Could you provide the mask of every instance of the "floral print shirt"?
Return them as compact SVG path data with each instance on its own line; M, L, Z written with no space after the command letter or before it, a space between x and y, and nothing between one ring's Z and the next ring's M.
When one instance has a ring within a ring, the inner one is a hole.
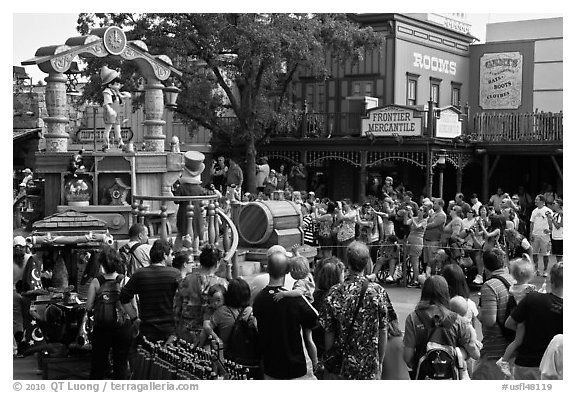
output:
M389 319L388 311L391 306L388 296L383 287L378 284L370 282L366 291L362 305L355 320L348 346L344 351L343 379L373 379L380 378L377 374L379 359L378 351L379 329L388 329ZM335 333L335 346L343 348L349 332L350 326L362 287L363 282L367 280L363 275L350 274L343 283L333 286L326 297L324 306L321 310L319 322L324 329Z

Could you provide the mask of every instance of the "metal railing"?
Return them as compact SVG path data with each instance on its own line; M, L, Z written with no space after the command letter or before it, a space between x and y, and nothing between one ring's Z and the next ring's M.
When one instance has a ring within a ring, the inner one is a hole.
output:
M495 142L510 141L514 142L553 141L563 141L563 113L540 112L524 113L490 113L482 112L474 115L472 119L472 125L470 135L477 141Z
M189 235L191 239L194 239L194 228L193 224L194 216L194 203L207 201L207 205L202 208L205 209L207 226L206 238L208 243L216 246L224 250L224 255L223 259L228 263L232 263L232 273L233 277L237 276L238 269L236 259L236 251L238 247L239 234L236 227L229 216L217 206L217 195L199 196L151 196L133 195L132 214L135 222L138 222L149 227L154 223L158 224L158 234L160 239L167 239L170 231L168 206L170 202L177 203L187 203L186 212L186 234L179 235ZM160 211L150 211L150 205L144 202L160 202Z

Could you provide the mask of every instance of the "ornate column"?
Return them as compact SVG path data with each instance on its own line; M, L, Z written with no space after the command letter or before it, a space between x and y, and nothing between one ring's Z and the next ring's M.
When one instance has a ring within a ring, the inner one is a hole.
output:
M147 82L144 88L145 90L145 120L143 123L145 128L144 133L144 138L146 145L146 151L163 152L166 136L164 135L163 128L166 123L162 118L164 111L164 102L163 91L164 85L156 78L148 75Z
M52 72L44 79L47 83L45 92L46 106L49 117L43 119L47 127L47 131L44 136L46 140L46 148L47 152L67 152L69 134L64 130L69 121L67 114L66 85L67 77L62 73L56 72Z

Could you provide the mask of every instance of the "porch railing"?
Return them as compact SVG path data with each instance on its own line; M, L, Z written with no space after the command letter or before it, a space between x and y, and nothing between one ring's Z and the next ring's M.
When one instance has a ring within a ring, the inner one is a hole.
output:
M191 239L194 239L194 228L192 223L194 218L194 202L200 202L204 201L209 202L204 207L206 216L207 228L206 239L209 244L215 245L224 250L224 260L228 263L232 263L232 276L237 277L238 268L236 258L236 251L238 247L239 234L236 227L229 216L217 206L217 195L199 196L151 196L133 195L132 214L135 222L138 222L148 226L155 223L158 225L158 234L161 239L167 239L170 231L169 222L169 204L174 203L187 203L186 220L186 234L180 235L189 235ZM150 205L144 202L151 202L153 201L160 201L160 210L154 212L150 211Z
M494 114L482 112L474 115L472 119L472 125L470 135L476 140L490 142L513 141L561 141L563 138L563 113L540 112L524 113L498 113Z

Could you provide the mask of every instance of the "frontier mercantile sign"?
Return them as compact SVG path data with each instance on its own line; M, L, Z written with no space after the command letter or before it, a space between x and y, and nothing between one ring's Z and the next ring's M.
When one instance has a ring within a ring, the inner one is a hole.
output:
M362 135L371 134L375 136L414 136L421 135L422 129L422 117L415 117L415 111L408 108L393 105L391 106L382 107L372 109L367 112L367 117L362 119Z

